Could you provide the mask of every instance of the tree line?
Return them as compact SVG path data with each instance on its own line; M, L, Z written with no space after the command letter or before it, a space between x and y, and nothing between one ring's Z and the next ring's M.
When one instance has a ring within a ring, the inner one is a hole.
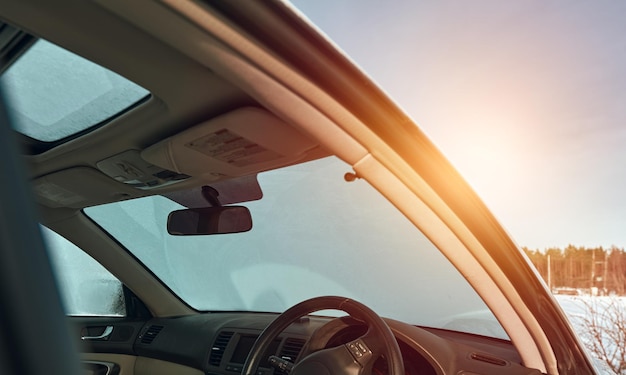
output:
M529 249L525 247L522 248L535 266L542 277L553 291L562 288L571 288L601 294L609 294L626 295L626 253L623 248L611 247L607 249L600 247L594 248L576 247L569 244L565 249L549 248L542 251Z

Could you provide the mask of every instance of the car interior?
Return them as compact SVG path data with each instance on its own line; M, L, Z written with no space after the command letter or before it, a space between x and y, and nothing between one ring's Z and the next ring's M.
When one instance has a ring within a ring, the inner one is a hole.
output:
M36 290L20 294L45 297L17 314L39 322L37 315L66 315L63 324L41 324L14 337L32 344L43 331L48 339L36 344L51 349L45 363L34 360L32 374L48 368L54 373L69 373L75 361L85 374L393 374L594 374L593 367L565 317L531 265L483 203L408 116L291 3L279 2L108 0L82 1L0 0L0 84L18 156L3 157L9 171L22 165L29 189L6 186L3 196L4 231L20 237L2 246L21 250L13 263L2 262L9 278L9 264L41 281ZM21 199L31 201L39 226L20 211L29 207ZM68 342L57 346L49 338L67 336ZM29 251L45 244L47 252ZM3 292L3 299L21 299Z

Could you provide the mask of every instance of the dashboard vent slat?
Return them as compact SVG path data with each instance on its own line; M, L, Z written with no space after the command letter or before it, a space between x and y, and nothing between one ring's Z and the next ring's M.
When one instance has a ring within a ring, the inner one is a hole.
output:
M141 341L142 344L151 344L163 328L163 326L157 325L151 325L142 336Z
M305 340L291 337L286 339L280 352L279 355L280 358L287 360L291 362L295 362L299 355L305 343ZM287 375L288 373L283 370L276 369L274 373L280 375Z
M214 343L210 351L209 364L213 366L219 366L221 362L224 352L234 333L230 331L224 331L219 334Z
M294 362L297 358L305 343L305 340L296 338L287 338L280 353L280 357L289 361Z

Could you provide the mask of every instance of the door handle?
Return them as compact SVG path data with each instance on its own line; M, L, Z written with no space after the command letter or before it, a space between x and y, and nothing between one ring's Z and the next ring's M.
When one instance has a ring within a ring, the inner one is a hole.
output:
M81 336L81 340L107 340L113 331L113 326L106 326L106 327L102 334L97 336Z

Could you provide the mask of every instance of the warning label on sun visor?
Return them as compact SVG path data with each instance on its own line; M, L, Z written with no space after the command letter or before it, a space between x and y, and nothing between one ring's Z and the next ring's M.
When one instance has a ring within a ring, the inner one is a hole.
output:
M194 150L221 161L239 167L243 167L248 165L270 161L282 157L282 155L267 149L241 136L226 129L222 129L185 144L185 146Z

